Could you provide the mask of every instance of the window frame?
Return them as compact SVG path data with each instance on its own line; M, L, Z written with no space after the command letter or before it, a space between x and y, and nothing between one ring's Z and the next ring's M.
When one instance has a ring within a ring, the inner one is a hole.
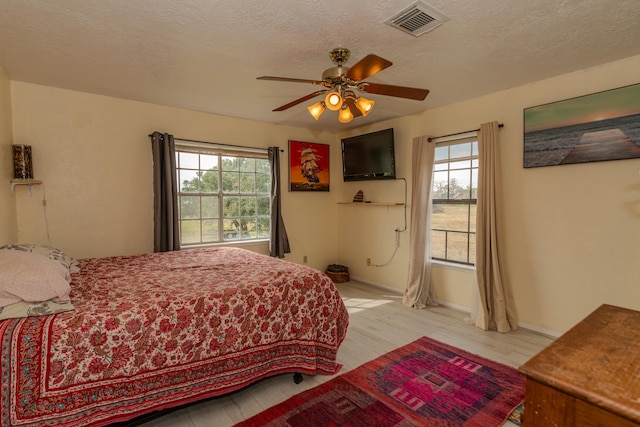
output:
M177 188L178 218L181 246L185 248L193 247L266 242L270 240L271 220L271 164L266 172L259 172L258 167L254 166L253 171L242 171L239 164L237 171L224 170L225 158L242 159L253 159L269 162L268 149L223 146L215 144L183 142L175 142ZM201 177L212 170L216 170L217 189L213 191L203 191L202 187L195 191L183 191L183 182L180 177L181 171L190 171ZM233 216L225 216L225 199L230 197L238 198L238 209L241 209L240 202L242 197L255 198L254 211L252 215L244 215L240 212ZM182 214L183 204L183 197L198 197L200 200L198 205L199 215L193 218L183 218ZM199 239L185 242L183 231L186 221L199 221ZM202 217L203 197L214 197L217 201L217 217ZM223 187L223 173L238 173L238 189L232 192L226 191ZM190 166L181 167L180 153L198 155L198 169ZM254 192L242 192L240 181L243 174L251 174L254 178ZM254 220L256 236L251 238L245 238L242 225L242 219ZM215 221L217 234L213 239L206 239L204 221ZM213 156L218 158L211 169L202 169L202 159L199 155ZM225 224L229 219L237 221L235 236L230 237L229 230L225 230ZM255 187L258 183L258 176L261 176L262 184L266 186L266 192L261 192ZM266 219L267 228L261 232L258 223L261 219L262 225ZM267 208L267 214L260 215L258 210L260 206ZM260 203L259 198L267 199L266 203Z
M430 197L432 206L430 214L431 236L430 243L433 249L434 232L444 232L445 237L444 244L444 257L434 256L432 250L431 255L432 261L455 264L461 266L475 267L476 224L473 219L476 213L471 211L471 207L477 207L477 191L479 160L477 135L467 136L460 138L454 138L440 142L436 142L436 148L448 147L447 158L438 159L434 154L433 182ZM433 222L434 208L438 205L445 206L467 206L466 229L460 230L434 228ZM469 171L469 198L451 198L451 191L450 184L452 171L456 172L463 171ZM466 259L462 260L450 258L448 253L449 249L449 237L450 233L466 235ZM434 199L434 191L437 184L435 177L437 172L447 172L447 198ZM469 156L459 156L451 157L451 146L470 144ZM457 162L468 162L469 166L465 167L452 168L451 164ZM448 164L447 169L438 169L438 165Z

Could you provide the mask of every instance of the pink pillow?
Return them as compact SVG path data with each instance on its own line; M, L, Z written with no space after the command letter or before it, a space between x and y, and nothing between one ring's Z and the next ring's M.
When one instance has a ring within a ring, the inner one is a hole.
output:
M50 300L63 301L69 301L70 286L68 280L68 270L59 263L44 256L27 252L10 250L0 250L0 308L20 301L37 302Z

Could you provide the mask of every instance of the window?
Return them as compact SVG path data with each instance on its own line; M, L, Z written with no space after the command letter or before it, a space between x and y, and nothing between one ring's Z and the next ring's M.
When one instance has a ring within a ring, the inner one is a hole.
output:
M270 235L270 188L271 182L270 165L266 153L235 151L198 148L176 145L176 167L177 171L180 238L182 246L218 243L229 241L239 241L269 239Z
M465 264L474 265L476 245L475 235L478 170L478 146L477 139L465 139L438 144L435 149L432 196L433 201L432 216L432 235L431 239L433 259Z

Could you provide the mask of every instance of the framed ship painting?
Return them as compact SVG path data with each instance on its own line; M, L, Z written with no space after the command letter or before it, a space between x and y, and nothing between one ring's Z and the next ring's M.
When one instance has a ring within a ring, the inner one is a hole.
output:
M640 158L640 84L628 86L597 93L524 109L524 168L614 160Z
M289 140L289 191L330 191L330 145Z

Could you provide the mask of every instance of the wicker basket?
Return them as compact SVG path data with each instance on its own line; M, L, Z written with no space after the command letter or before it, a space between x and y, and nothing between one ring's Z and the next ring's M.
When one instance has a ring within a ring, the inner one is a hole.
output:
M341 283L346 282L350 280L349 274L348 267L340 265L334 264L330 264L325 271L325 274L335 283Z

